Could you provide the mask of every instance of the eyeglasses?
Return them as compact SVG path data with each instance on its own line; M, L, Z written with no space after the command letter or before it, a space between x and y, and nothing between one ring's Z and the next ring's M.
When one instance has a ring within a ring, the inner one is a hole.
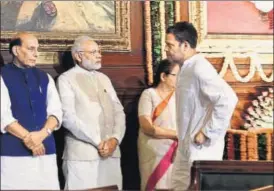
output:
M87 51L77 51L80 52L85 52L93 56L97 54L97 53L100 54L101 54L101 49L97 49L99 50Z

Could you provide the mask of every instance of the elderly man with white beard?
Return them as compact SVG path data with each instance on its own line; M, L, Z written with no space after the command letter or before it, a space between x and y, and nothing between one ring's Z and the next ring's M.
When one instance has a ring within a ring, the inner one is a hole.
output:
M119 189L122 189L122 177L120 165L120 151L119 146L125 134L125 115L123 109L110 80L107 76L97 70L101 68L101 52L97 43L90 38L85 36L81 36L75 40L74 44L71 51L75 66L60 76L57 81L57 85L61 99L64 116L63 125L67 130L65 137L65 147L63 155L63 170L66 181L65 184L65 189L86 189L114 185L118 185Z

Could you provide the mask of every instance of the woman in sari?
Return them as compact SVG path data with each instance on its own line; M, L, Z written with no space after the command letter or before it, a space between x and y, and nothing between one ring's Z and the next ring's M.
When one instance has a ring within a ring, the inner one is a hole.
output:
M174 93L177 75L179 71L179 64L170 63L168 60L162 60L160 63L155 76L153 87L144 90L139 101L138 112L140 128L139 131L138 144L139 166L141 177L141 190L151 191L155 189L171 189L171 178L172 164L177 145L176 120L176 116L175 112L176 108L175 103L175 93Z

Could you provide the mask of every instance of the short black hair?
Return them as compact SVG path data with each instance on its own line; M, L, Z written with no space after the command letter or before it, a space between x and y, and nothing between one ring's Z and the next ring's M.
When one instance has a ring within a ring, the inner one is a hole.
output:
M177 41L178 41L181 43L183 43L185 41L186 41L190 44L191 48L196 48L197 44L197 42L198 36L197 31L193 25L194 24L185 21L183 22L178 22L174 24L174 25L167 28L166 33L166 34L170 34L170 33L174 35Z
M15 46L21 46L22 44L22 40L19 38L15 38L14 40L13 38L9 44L9 53L13 55L14 57L13 51L12 53L12 48Z
M156 70L156 72L154 78L154 82L152 86L155 87L156 87L160 84L161 80L161 74L164 73L167 75L170 74L175 65L178 65L175 63L171 62L167 59L163 59L165 60L161 60Z

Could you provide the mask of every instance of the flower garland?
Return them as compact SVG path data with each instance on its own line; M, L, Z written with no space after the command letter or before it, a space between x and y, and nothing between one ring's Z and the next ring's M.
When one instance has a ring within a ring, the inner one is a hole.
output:
M145 24L145 35L146 43L145 41L146 53L146 63L148 75L148 83L150 86L153 82L153 78L152 57L152 35L151 22L150 7L150 3L149 1L145 1L144 4Z
M247 160L248 156L248 150L253 148L253 145L249 146L247 142L247 139L248 131L244 130L230 129L230 127L227 131L227 159L230 160L236 160L235 151L237 149L235 144L236 140L239 144L239 148L238 148L240 152L240 160ZM240 138L238 139L234 139L238 137Z
M180 8L181 4L180 1L144 1L145 9L146 45L146 58L147 64L148 80L149 84L153 84L153 72L162 58L163 59L166 58L166 54L164 50L165 46L165 32L166 28L176 22L180 21ZM219 74L222 78L226 73L229 66L233 75L237 81L245 83L250 81L254 76L257 71L262 80L266 82L273 82L273 72L268 78L263 70L257 55L253 53L252 54L248 53L244 54L232 55L232 52L228 52L223 54L207 54L206 57L224 57L225 59L221 70ZM242 77L239 73L232 57L246 58L250 57L250 65L249 72L246 76Z
M274 136L270 133L267 133L266 136L266 146L267 144L266 148L267 154L266 153L266 158L267 160L271 160L272 156L272 147L273 149L272 144L273 143L272 140L273 142L272 136Z
M227 159L229 160L233 160L235 159L235 155L234 140L234 135L232 133L228 133L227 138Z
M246 111L246 115L244 117L245 122L243 128L247 129L252 128L272 128L273 130L273 88L269 86L268 91L262 91L262 92L257 98L252 101L252 105L248 107Z
M265 148L266 146L265 150L267 151L265 159L268 160L273 160L272 155L272 144L271 142L273 134L273 128L261 128L259 129L249 129L247 135L248 153L248 160L255 160L255 161L259 160L261 156L260 157L258 151L259 146L259 142L258 140L259 136L264 135L265 135L265 142L266 140Z
M166 58L165 45L166 28L165 21L165 1L160 1L159 6L159 14L160 26L161 42L161 59L165 59Z
M152 35L152 52L153 64L153 68L157 68L156 67L161 60L162 59L161 50L161 28L160 15L159 17L160 11L159 9L160 1L150 1L150 5L151 11L150 13L151 17Z
M165 1L166 15L166 26L168 27L173 25L174 23L174 4L176 4L172 1Z
M205 54L205 57L210 58L223 57L225 58L224 61L221 71L220 70L219 75L223 78L226 73L229 66L231 70L233 75L237 81L247 83L245 82L249 82L254 76L256 71L258 72L262 80L266 82L273 82L273 71L272 74L271 73L270 77L267 77L263 71L262 66L257 55L258 54L253 53L239 54L232 54L232 52L228 52L223 54L222 53L212 54ZM241 58L250 58L250 65L249 72L245 77L241 77L239 73L238 72L236 65L234 62L234 57Z
M166 57L166 52L164 51L165 47L165 32L167 27L174 24L175 18L179 19L180 2L168 1L144 1L145 31L145 35L146 43L145 41L146 51L146 58L148 77L148 83L150 86L153 82L153 72L157 66L160 61ZM174 18L175 6L177 11L176 15Z

